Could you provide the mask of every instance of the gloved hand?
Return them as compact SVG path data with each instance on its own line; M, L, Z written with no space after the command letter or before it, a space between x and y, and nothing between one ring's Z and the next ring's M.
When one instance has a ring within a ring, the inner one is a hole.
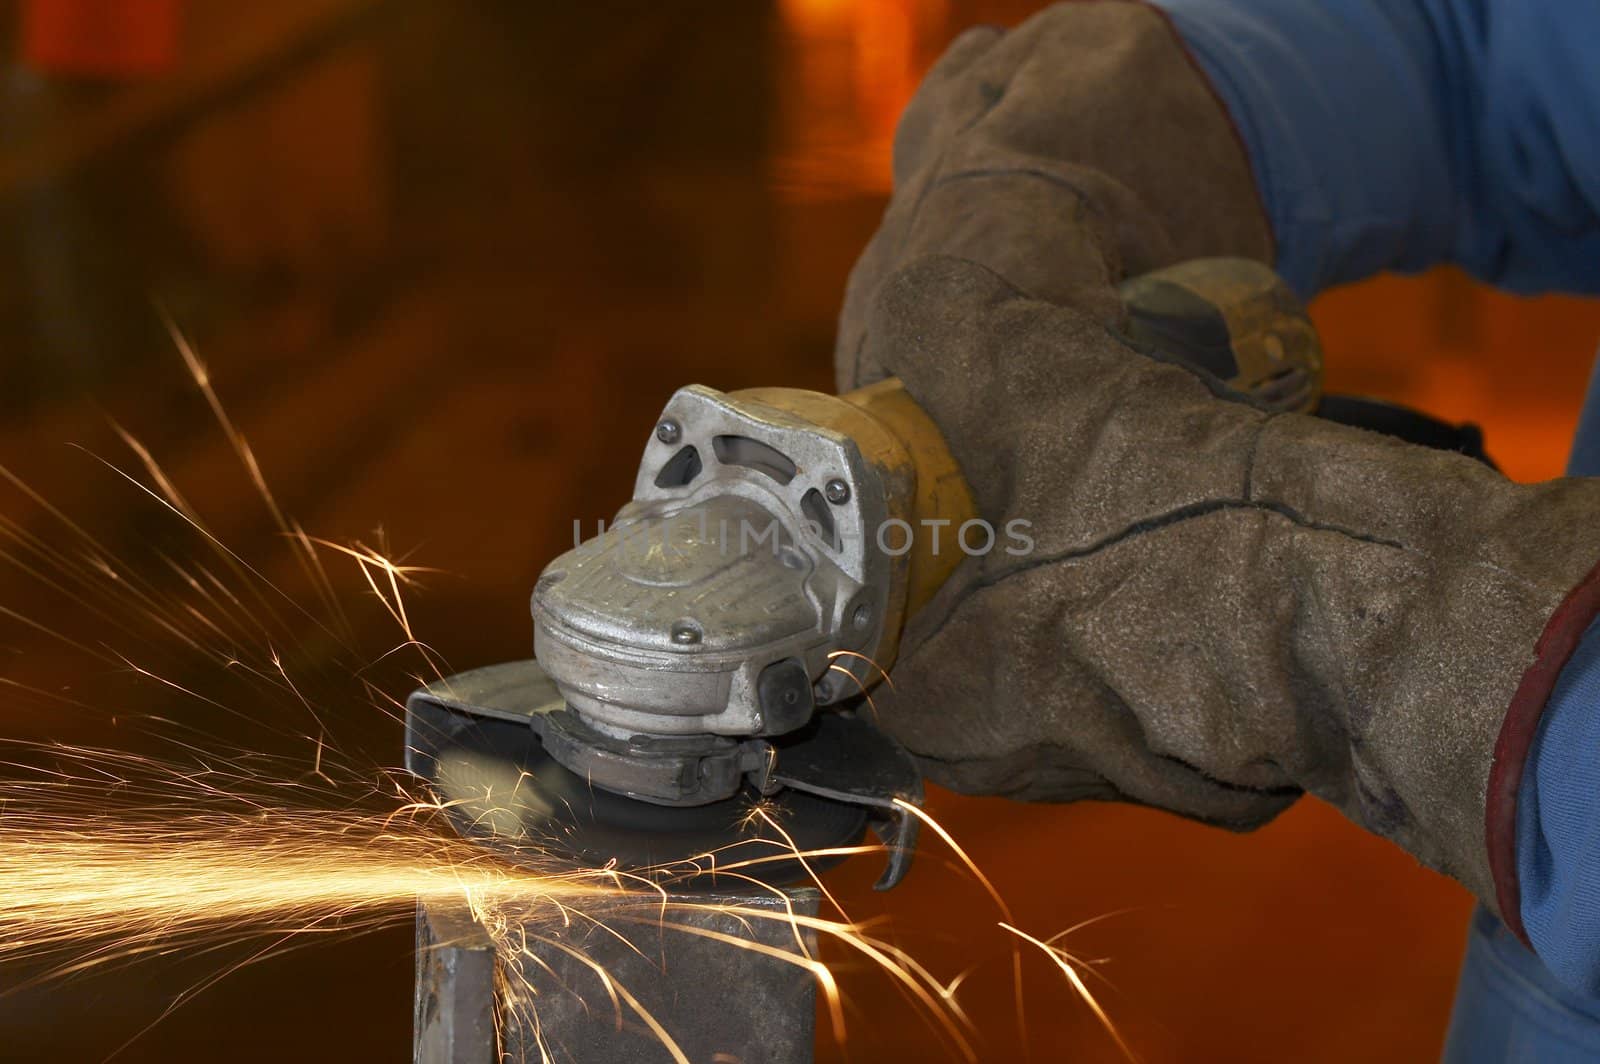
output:
M933 253L956 255L982 262L1030 295L1076 306L1110 324L1120 319L1121 304L1111 286L1118 280L1192 258L1227 255L1272 261L1272 240L1245 156L1229 119L1160 13L1141 4L1104 0L1065 4L1047 10L1008 34L985 26L964 32L930 71L899 121L894 144L894 191L882 223L850 275L837 343L836 368L840 391L883 377L863 347L867 313L876 292L898 266Z
M1216 105L1208 119L1167 103L1204 90L1159 18L1139 7L1101 2L1054 9L1003 39L965 37L924 92L900 138L900 190L852 283L837 354L843 387L895 374L941 428L988 522L1029 521L1033 550L968 558L908 629L889 685L874 691L879 721L918 757L931 779L959 790L1036 799L1119 798L1241 829L1261 824L1309 790L1466 885L1518 927L1511 829L1519 770L1553 679L1600 603L1600 482L1562 481L1519 487L1473 461L1298 415L1274 415L1216 397L1194 374L1135 353L1119 339L1115 281L1182 255L1236 253L1264 240L1249 194L1230 178L1242 165ZM1133 155L1179 150L1196 136L1225 142L1181 157L1196 195L1220 196L1216 212L1183 212L1174 187L1152 177L1135 191ZM1129 136L1077 135L1121 108ZM1088 87L1073 80L1098 65L1106 81ZM1183 113L1181 129L1162 125L1167 113Z

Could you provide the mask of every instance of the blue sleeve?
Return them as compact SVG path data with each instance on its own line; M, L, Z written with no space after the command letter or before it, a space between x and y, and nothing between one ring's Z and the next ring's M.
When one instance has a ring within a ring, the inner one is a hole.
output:
M1600 999L1600 623L1591 626L1560 678L1543 715L1518 795L1517 860L1523 923L1538 956L1562 984Z
M1277 239L1279 270L1303 296L1388 269L1412 271L1443 262L1454 262L1484 280L1515 291L1600 291L1600 76L1594 50L1600 38L1600 4L1538 0L1151 0L1164 9L1238 125Z
M1517 858L1523 924L1542 961L1562 983L1600 1000L1600 623L1592 624L1560 677L1543 714L1518 795ZM1600 365L1598 361L1567 472L1576 476L1600 476Z

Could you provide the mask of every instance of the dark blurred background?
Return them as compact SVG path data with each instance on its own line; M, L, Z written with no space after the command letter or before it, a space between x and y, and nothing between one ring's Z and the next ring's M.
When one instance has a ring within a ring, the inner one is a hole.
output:
M680 384L829 386L831 332L845 274L883 208L893 119L933 57L967 24L1018 21L1037 5L1013 0L608 0L579 4L433 0L41 0L0 4L0 461L96 534L156 567L176 536L166 518L82 451L122 455L112 421L144 441L224 541L293 589L298 570L179 359L155 309L163 306L197 346L286 511L319 537L374 539L442 571L410 605L417 632L457 669L527 652L526 594L543 562L626 499L641 444L665 398ZM1145 1061L1424 1060L1440 1047L1469 903L1464 892L1309 799L1257 835L1238 838L1148 811L1100 806L1032 807L935 794L932 809L996 881L1023 927L1046 934L1110 913L1067 939L1111 980L1105 1003ZM149 1061L404 1061L410 1052L411 930L402 918L386 931L324 941L236 972L161 1018L176 996L240 956L169 957L30 988L0 966L0 1060L27 1061ZM1335 389L1376 394L1484 425L1495 458L1518 479L1558 474L1600 326L1600 309L1571 300L1511 300L1444 271L1350 287L1316 302ZM1018 1058L1005 946L971 883L927 858L901 889L875 896L869 860L830 876L855 918L892 917L891 935L947 977L976 964L962 997L984 1034L983 1059ZM251 742L248 726L87 664L26 624L0 634L6 678L110 698L124 711L159 712L221 744ZM838 958L853 1023L847 1044L820 1046L822 1060L940 1059L937 1041L885 981ZM1041 958L1028 961L1028 1048L1036 1059L1116 1060L1116 1048ZM0 713L5 736L118 745L115 717L17 696ZM399 729L357 698L331 710L329 739L352 764L397 762ZM79 611L10 571L0 578L5 605L69 628ZM18 503L5 516L46 536L59 533L36 505ZM379 609L354 615L377 643L392 636Z

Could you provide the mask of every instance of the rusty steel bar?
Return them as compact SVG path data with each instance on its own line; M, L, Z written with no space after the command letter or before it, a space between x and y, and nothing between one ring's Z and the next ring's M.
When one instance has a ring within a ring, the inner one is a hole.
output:
M491 1064L541 1060L544 1052L556 1061L655 1064L673 1059L659 1037L625 1004L618 1010L597 968L636 997L692 1062L806 1064L814 1058L815 984L807 970L769 954L667 927L640 926L637 902L628 907L634 921L605 926L605 905L585 907L588 919L551 927L544 917L525 955L497 950L488 933L461 907L418 905L414 1064ZM684 895L696 908L675 910L670 921L795 954L797 929L782 920L751 920L715 910L717 904L815 916L820 894L809 887L776 896L772 891ZM801 932L808 949L814 950L814 934ZM560 945L538 943L537 935Z

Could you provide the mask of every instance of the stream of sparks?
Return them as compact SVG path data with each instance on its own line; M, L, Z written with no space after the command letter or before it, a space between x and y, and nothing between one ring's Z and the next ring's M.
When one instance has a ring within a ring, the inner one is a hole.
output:
M0 515L0 561L131 647L55 629L4 603L0 615L71 653L158 684L167 694L242 718L249 713L183 680L198 662L302 712L313 730L295 734L314 748L307 765L175 738L169 760L117 750L0 739L0 964L46 960L49 980L152 955L260 939L253 961L313 935L349 933L410 919L419 901L464 910L504 955L528 962L503 965L502 999L532 1014L538 1056L552 1056L538 1025L534 974L558 953L590 968L616 1018L647 1030L673 1060L688 1060L667 1026L564 933L577 923L625 940L633 931L695 935L795 966L816 980L837 1038L845 1038L845 1012L833 971L817 956L816 939L883 971L958 1057L977 1059L976 1033L956 997L967 972L942 980L890 940L849 919L822 881L811 877L832 908L832 916L688 898L671 885L708 864L734 879L757 870L718 862L716 853L678 867L623 874L611 868L577 868L532 849L518 866L449 830L445 808L400 773L350 767L328 733L320 708L291 664L307 630L339 656L377 710L397 726L399 702L364 676L373 661L354 652L350 618L321 559L323 551L356 565L363 585L399 631L402 642L375 660L408 651L419 664L415 683L439 678L443 665L416 635L402 595L422 569L391 560L385 545L338 544L311 537L283 514L248 443L229 418L198 355L174 328L183 361L320 605L304 606L218 538L142 442L116 427L145 476L98 459L151 504L199 538L201 556L184 561L160 557L178 589L165 588L5 468L0 474L40 520ZM1042 950L1126 1052L1127 1048L1078 972L1086 965L1056 943L1020 931L998 891L944 829L921 809L910 807L993 899L1020 980L1019 942ZM794 943L790 949L716 931L689 918L711 911L750 926L778 920ZM0 689L89 712L96 710L59 690L0 675ZM138 663L135 648L190 658L190 670L173 673ZM791 851L773 856L799 864L840 854Z

